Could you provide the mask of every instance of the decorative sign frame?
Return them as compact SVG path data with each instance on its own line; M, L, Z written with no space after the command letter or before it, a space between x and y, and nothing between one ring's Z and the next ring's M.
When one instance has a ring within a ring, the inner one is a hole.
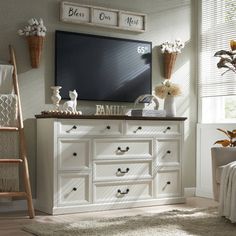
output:
M100 7L96 6L86 5L61 1L60 16L60 20L64 22L71 23L83 24L87 25L112 28L132 31L139 32L146 32L146 21L147 15L142 13L138 13L126 11L107 8Z

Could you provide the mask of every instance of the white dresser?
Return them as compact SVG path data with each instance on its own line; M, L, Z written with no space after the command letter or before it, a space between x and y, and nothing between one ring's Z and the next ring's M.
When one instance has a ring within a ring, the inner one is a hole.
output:
M83 116L71 117L65 116L37 115L37 194L36 209L51 214L59 214L135 207L177 203L184 203L182 180L182 154L184 127L184 117L165 118L158 118L115 116L111 117L97 116Z

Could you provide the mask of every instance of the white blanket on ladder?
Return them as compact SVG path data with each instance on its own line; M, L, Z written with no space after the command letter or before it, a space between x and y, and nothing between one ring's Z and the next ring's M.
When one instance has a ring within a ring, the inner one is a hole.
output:
M226 165L223 169L221 177L220 194L219 210L219 214L220 216L224 216L229 219L232 223L236 223L236 161L235 161Z
M0 65L0 126L16 126L17 116L17 96L14 94L12 94L13 88L13 79L12 81L13 65ZM19 187L19 183L18 164L0 164L0 191L18 191ZM16 132L0 132L0 158L18 158L19 154L17 136Z
M11 65L0 65L0 94L11 94L13 89L13 79L12 81L13 66Z

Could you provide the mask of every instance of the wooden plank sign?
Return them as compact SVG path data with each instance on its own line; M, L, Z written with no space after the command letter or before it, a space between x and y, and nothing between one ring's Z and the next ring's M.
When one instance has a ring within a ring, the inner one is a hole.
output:
M101 9L93 8L92 21L93 23L98 24L108 25L117 27L118 25L118 11L112 11L105 9Z
M146 14L130 12L114 9L100 7L96 6L84 5L75 3L67 2L61 2L61 6L60 17L61 21L69 23L73 23L84 24L93 26L106 27L117 29L120 29L140 32L144 32L146 29Z
M140 30L144 30L145 28L145 20L146 16L144 15L136 15L132 13L120 12L120 27L122 28L126 28L130 30L133 29Z
M90 14L91 8L87 6L83 5L72 4L67 2L62 2L61 9L61 20L66 22L79 23L89 23L90 21Z

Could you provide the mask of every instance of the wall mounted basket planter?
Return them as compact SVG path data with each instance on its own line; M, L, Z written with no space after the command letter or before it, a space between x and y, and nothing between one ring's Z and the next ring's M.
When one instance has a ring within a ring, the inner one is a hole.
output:
M32 68L38 68L40 63L40 60L41 56L45 37L41 36L27 36L27 39L29 48L31 64Z
M163 55L164 67L164 78L169 79L170 79L173 71L173 67L174 67L177 56L177 53L176 52L170 53L165 52Z

